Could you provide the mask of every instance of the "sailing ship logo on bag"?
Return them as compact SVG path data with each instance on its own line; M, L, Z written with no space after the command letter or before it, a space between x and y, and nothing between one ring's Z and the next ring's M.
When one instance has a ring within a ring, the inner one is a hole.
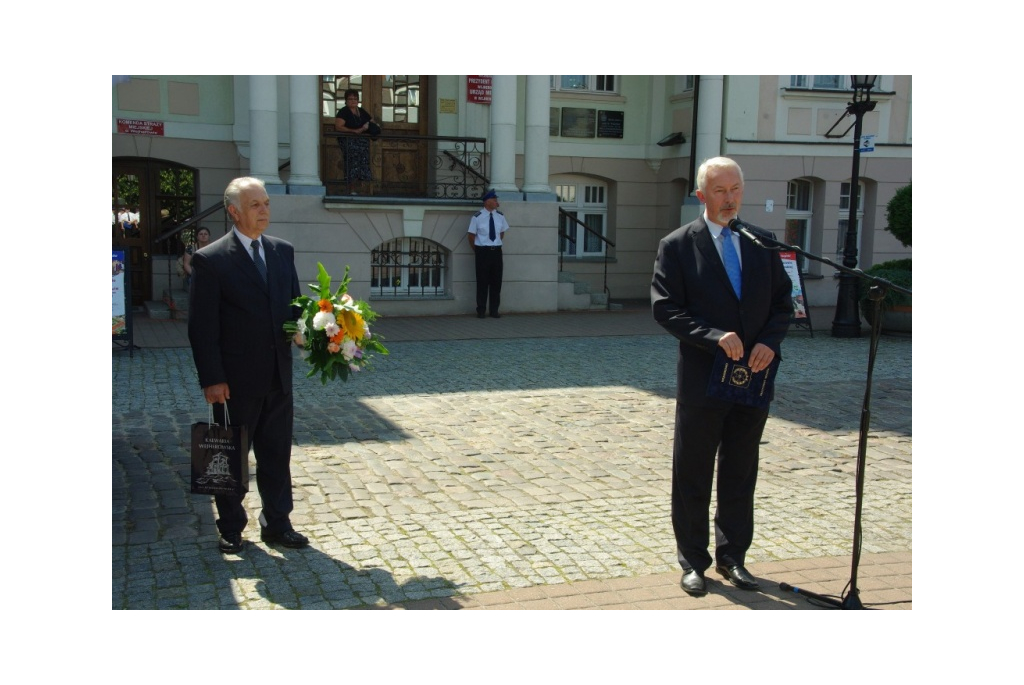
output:
M230 472L227 455L222 452L218 452L212 456L203 475L196 479L196 484L206 487L207 486L229 489L235 488L236 482Z

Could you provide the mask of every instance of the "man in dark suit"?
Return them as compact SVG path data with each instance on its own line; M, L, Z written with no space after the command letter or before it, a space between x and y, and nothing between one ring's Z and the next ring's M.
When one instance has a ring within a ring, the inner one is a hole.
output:
M740 167L731 159L719 157L704 162L698 171L696 195L706 207L703 216L671 233L660 242L651 287L652 310L655 320L679 340L675 429L673 452L672 515L678 558L683 570L681 587L694 597L707 594L704 572L713 563L709 552L709 510L716 452L718 456L717 507L715 515L715 569L733 584L744 589L757 589L758 583L743 565L753 537L753 509L760 440L768 415L768 406L757 408L710 398L707 391L716 350L735 361L749 356L747 363L756 374L781 357L780 346L792 315L791 284L777 253L762 249L723 228L738 216L743 194L743 176ZM737 260L734 287L727 269L727 259Z
M296 319L299 313L290 303L300 294L292 244L263 234L270 222L270 201L262 181L254 178L237 178L228 185L224 197L225 209L234 223L232 231L193 255L188 332L199 380L207 402L215 405L215 420L223 422L223 405L227 402L232 425L245 425L255 457L257 486L262 503L261 540L293 548L305 547L309 539L293 530L289 517L293 507L290 470L293 417L291 341L281 326L287 321ZM247 516L240 496L215 496L222 553L238 553L242 548Z

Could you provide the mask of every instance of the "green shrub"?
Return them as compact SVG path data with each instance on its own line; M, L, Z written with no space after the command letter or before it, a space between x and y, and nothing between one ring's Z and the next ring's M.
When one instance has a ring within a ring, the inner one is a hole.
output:
M865 274L886 280L891 283L912 290L912 278L911 259L905 258L879 263L863 271ZM890 310L897 306L911 306L911 297L892 289L888 289L880 305L883 311ZM861 305L861 310L867 320L871 323L874 302L868 298L868 291L872 284L868 281L861 279L859 283L859 293Z
M912 231L912 207L911 184L897 190L887 205L887 224L886 229L905 247L911 247Z

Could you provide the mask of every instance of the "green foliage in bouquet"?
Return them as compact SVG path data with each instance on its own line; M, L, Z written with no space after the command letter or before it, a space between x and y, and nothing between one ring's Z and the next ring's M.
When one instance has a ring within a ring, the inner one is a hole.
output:
M303 355L311 367L307 378L319 374L322 384L337 379L347 381L351 373L358 372L371 364L374 353L385 355L390 354L380 339L371 333L370 326L378 316L365 301L355 300L346 293L350 280L348 265L345 270L345 275L336 291L331 292L331 278L322 264L318 262L318 283L308 285L317 297L299 296L291 304L303 310L297 321L285 322L284 329L304 351Z

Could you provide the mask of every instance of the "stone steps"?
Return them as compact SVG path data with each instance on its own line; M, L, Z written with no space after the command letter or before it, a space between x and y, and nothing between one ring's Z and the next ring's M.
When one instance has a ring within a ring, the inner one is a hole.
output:
M558 273L558 310L563 311L600 310L622 310L622 305L613 303L609 307L608 294L603 292L599 293L591 293L589 284L584 281L576 281L574 273L562 271Z

